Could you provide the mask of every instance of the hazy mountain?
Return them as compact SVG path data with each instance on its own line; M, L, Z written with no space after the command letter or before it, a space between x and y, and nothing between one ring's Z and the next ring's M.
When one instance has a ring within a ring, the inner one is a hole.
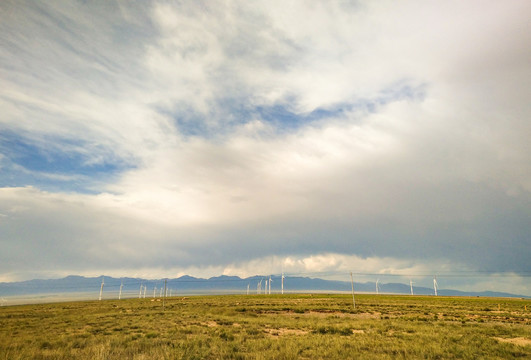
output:
M82 293L93 294L98 297L103 278L104 282L103 292L105 298L117 297L121 286L123 297L137 296L145 293L146 297L159 296L164 286L165 279L149 280L137 278L87 277L71 275L61 279L33 280L18 282L8 282L0 283L0 296L16 296L46 294ZM242 278L235 276L221 276L204 279L185 275L181 277L166 280L166 287L172 295L180 294L229 293L246 293L249 287L249 294L256 294L258 286L261 280L261 293L265 292L265 285L269 277L257 276ZM286 277L284 283L285 292L351 292L351 282L304 277ZM439 289L438 294L444 296L471 296L494 297L525 297L525 296L501 292L484 291L480 292L470 292L448 289ZM381 283L380 288L380 293L399 294L410 294L410 288L409 284L393 283ZM375 293L375 282L366 283L354 283L355 292ZM414 294L419 295L433 295L435 291L431 288L413 286ZM277 293L281 292L281 280L280 276L274 276L271 285L271 293Z

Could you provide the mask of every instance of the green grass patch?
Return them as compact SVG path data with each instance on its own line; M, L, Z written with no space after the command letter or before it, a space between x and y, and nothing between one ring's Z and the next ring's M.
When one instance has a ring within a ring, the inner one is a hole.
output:
M315 294L311 295L225 296L203 296L166 299L164 312L161 303L138 299L74 302L67 303L0 307L0 359L287 359L338 359L349 358L372 359L440 359L455 358L470 359L531 358L531 304L529 300L414 296L358 295L356 299L356 310L352 308L352 298L347 295Z

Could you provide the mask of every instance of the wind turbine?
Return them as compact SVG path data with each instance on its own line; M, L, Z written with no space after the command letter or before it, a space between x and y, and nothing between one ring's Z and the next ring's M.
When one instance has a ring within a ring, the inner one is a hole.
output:
M433 281L434 290L435 296L438 296L437 291L438 284L437 283L436 276L434 276Z
M375 285L376 289L376 293L378 296L379 292L379 287L378 282L379 284L379 279L377 279Z
M156 284L154 287L153 294L153 298L157 297L156 296Z
M247 295L249 295L250 282L249 284L248 282L247 289Z
M413 283L411 279L410 280L410 289L411 295L414 295L413 288Z
M281 293L284 294L284 278L285 278L283 273L282 271L281 284Z
M147 297L146 296L147 285L145 286L144 287L143 298Z
M139 298L141 298L142 294L143 287L143 283L141 283L139 293Z
M119 300L121 299L123 284L123 279L120 286L119 295Z
M270 275L269 280L269 295L271 295L271 286L272 280Z
M351 281L352 291L353 307L355 310L355 303L354 290L353 279L353 275L351 271L350 273Z
M101 302L102 298L102 294L104 285L104 277L102 277L102 281L100 289L99 299Z

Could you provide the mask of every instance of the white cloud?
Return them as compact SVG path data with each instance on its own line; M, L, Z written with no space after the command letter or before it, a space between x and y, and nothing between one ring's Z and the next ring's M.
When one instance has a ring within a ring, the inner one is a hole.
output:
M531 150L529 140L529 31L525 31L529 6L527 1L421 3L413 1L346 4L342 2L241 3L236 1L220 3L149 4L145 10L122 5L111 11L104 5L11 5L13 16L0 26L6 46L1 49L0 126L44 152L81 154L83 166L102 164L124 165L111 180L95 177L89 187L96 195L48 193L36 187L2 188L0 212L10 215L4 221L2 245L11 251L0 273L11 273L13 268L35 272L47 270L53 264L83 274L97 268L119 273L135 267L152 276L167 271L246 273L289 258L300 271L344 271L352 260L375 272L390 263L389 271L432 263L515 271L526 269L525 250L531 188ZM86 181L86 177L21 168L37 178L67 182ZM14 169L14 155L7 150L0 157L3 168ZM279 108L287 114L284 120L270 119L265 112ZM326 114L313 122L303 117L317 109ZM31 269L21 255L29 251L35 259ZM230 256L236 244L241 244L235 260Z

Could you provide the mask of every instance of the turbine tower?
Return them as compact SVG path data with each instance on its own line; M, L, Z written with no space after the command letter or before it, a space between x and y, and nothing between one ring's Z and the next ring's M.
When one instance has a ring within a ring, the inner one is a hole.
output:
M104 277L102 277L102 281L100 289L99 299L101 302L102 298L102 294L104 285Z
M283 273L282 271L281 284L281 293L284 294L284 278L285 278Z
M376 289L376 293L378 296L379 292L379 284L378 286L379 282L379 279L377 279L375 285Z
M355 310L355 303L354 290L353 279L353 275L351 271L350 273L351 281L352 291L353 307Z
M438 285L437 283L436 276L434 276L433 281L434 290L435 296L438 296L437 289Z
M413 288L413 283L411 279L410 280L410 289L411 295L414 295Z
M123 284L123 279L120 286L119 295L119 299L118 297L119 301L121 299Z

